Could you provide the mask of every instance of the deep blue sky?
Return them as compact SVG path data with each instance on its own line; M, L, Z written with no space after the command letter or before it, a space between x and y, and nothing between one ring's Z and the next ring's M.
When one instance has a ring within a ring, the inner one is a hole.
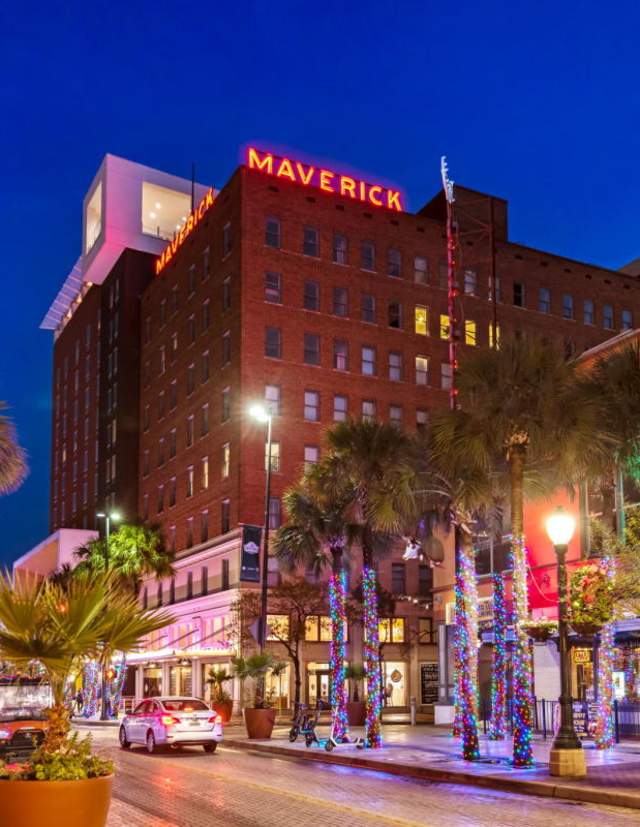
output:
M188 177L194 160L199 181L222 186L237 162L239 147L249 140L298 149L308 156L328 158L402 185L414 210L437 191L439 155L447 153L455 181L508 198L513 240L615 268L640 255L639 86L638 36L640 11L636 3L467 2L446 3L325 0L321 3L166 3L17 3L0 11L0 227L2 231L2 325L0 329L0 398L8 401L30 459L31 475L19 492L0 500L0 562L13 559L46 535L49 475L51 334L37 330L42 317L80 251L81 199L106 151Z

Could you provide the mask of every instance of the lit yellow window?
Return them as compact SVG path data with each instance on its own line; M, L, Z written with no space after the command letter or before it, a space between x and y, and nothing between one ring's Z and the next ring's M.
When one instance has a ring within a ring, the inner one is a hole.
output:
M395 618L391 620L392 634L392 638L393 642L398 643L404 642L404 618Z
M489 343L490 347L494 347L493 334L494 329L493 327L493 323L489 323ZM500 343L500 326L496 326L496 336L497 346L499 349Z
M310 641L318 641L318 616L308 616L305 621L305 640Z
M428 335L428 311L426 306L415 306L415 334Z
M472 320L465 320L465 344L475 346L477 342L476 331L476 322Z
M387 643L391 641L391 622L389 618L383 618L379 620L379 629L378 627L379 641L381 643Z
M449 339L449 316L441 313L440 318L440 335L439 333L441 339Z
M288 615L267 615L267 625L268 631L267 640L288 640L289 636L290 621Z
M320 616L320 641L331 641L332 637L332 634L330 617L326 616Z

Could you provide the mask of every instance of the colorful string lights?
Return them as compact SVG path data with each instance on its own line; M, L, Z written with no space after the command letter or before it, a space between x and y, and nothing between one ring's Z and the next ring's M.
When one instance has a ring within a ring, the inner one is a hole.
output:
M345 676L345 660L346 654L345 637L346 615L346 596L347 588L346 573L342 571L338 573L332 573L329 582L329 603L332 632L330 645L331 703L333 711L333 736L338 742L348 737L347 698Z
M494 619L493 668L491 691L491 716L489 730L489 740L504 740L506 736L506 665L507 661L506 646L507 618L506 614L504 581L502 573L497 572L492 575L493 589L493 615Z
M456 577L456 648L454 661L456 673L457 696L464 760L473 761L479 759L479 744L477 726L477 709L478 687L477 683L478 647L478 602L475 569L475 554L471 543L462 541L460 532L457 551L458 561Z
M381 725L382 701L382 686L379 663L379 626L376 581L376 573L373 567L366 564L363 568L362 586L364 610L364 634L363 659L366 672L367 695L366 702L366 719L365 746L369 748L382 748Z
M513 662L513 765L519 768L533 765L532 740L532 661L529 637L522 624L528 617L527 566L527 552L522 535L514 535L512 544L513 548L513 569L512 582L516 637Z
M615 660L614 647L614 623L610 623L601 628L600 635L600 644L598 652L598 672L597 676L598 696L595 731L594 736L596 747L600 749L608 749L614 746L615 742L613 707L614 697L613 674Z
M92 660L86 662L83 668L83 709L82 713L85 718L90 718L95 717L97 712L98 690L101 674L101 670L98 663Z
M115 674L112 685L112 694L111 717L116 719L122 699L122 692L124 685L126 674L126 655L123 653L120 663L115 666Z

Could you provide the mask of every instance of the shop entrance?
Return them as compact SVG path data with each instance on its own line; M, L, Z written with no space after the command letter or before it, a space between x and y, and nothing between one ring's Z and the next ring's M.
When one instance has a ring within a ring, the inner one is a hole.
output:
M159 667L145 667L143 674L143 697L146 698L158 696L162 693L162 669Z
M314 707L320 702L326 708L330 708L331 684L330 672L327 664L310 664L308 668L307 677L307 697L309 706Z

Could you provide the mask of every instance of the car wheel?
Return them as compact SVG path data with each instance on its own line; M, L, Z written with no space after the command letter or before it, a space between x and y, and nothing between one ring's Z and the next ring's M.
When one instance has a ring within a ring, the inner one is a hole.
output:
M157 751L157 747L155 737L152 730L149 730L146 737L146 748L148 753L152 754Z
M132 743L127 739L125 727L122 724L119 730L119 741L121 749L129 749Z
M209 742L204 744L203 747L205 752L208 753L213 753L216 751L217 747L217 742L213 741L214 742Z
M290 730L289 735L289 741L292 743L296 741L299 733L298 727L297 726L293 726Z

